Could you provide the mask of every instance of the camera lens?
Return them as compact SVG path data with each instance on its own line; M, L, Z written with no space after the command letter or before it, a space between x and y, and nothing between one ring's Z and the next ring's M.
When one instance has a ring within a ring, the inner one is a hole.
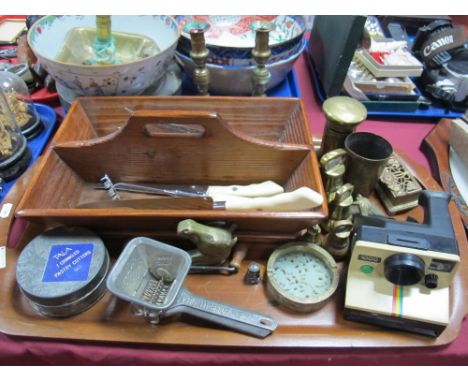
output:
M387 280L394 284L405 286L416 284L424 277L425 269L425 263L421 258L413 254L400 253L389 256L384 262L384 274Z

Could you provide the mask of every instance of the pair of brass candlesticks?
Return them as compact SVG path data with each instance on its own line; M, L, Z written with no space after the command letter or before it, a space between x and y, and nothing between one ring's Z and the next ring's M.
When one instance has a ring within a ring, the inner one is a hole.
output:
M267 85L270 79L271 75L266 65L271 55L271 51L269 47L269 34L274 28L274 23L259 21L251 24L250 27L255 33L255 46L252 50L252 56L256 63L256 67L253 71L252 80L252 96L265 96ZM193 79L199 95L209 95L210 74L206 64L209 55L209 51L206 46L205 37L205 33L209 28L209 24L202 22L193 22L186 25L185 30L190 34L192 47L190 55L195 65Z

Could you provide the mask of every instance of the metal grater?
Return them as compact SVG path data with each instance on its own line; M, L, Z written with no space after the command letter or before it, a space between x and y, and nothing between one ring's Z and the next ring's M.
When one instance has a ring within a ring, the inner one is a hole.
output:
M114 294L123 299L132 303L136 314L146 317L151 323L158 324L163 318L185 313L252 336L263 338L275 331L277 325L271 317L255 312L200 297L192 294L182 286L191 264L191 257L187 252L175 247L144 237L139 237L132 240L127 244L111 272L107 281L107 287Z
M167 296L171 286L172 282L167 283L163 280L158 280L150 279L147 284L144 290L142 295L143 299L149 303L154 304L163 304Z

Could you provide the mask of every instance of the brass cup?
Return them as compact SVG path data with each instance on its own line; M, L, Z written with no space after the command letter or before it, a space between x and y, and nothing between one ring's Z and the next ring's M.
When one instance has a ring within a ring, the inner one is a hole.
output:
M370 195L377 183L384 166L387 161L393 153L393 149L390 143L382 137L368 132L360 132L348 135L344 143L345 149L348 153L347 166L345 177L345 182L350 183L354 185L354 195L359 194L366 197Z

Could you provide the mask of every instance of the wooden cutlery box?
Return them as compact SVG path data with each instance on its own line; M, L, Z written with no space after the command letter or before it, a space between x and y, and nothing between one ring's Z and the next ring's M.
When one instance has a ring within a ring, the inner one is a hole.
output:
M175 237L177 222L190 217L198 222L235 225L238 237L292 239L303 229L326 218L328 213L316 155L313 149L311 135L302 101L294 98L213 97L79 97L73 104L38 166L16 211L17 217L50 226L60 224L86 226L100 233L132 232L139 235L150 233L157 237ZM77 208L78 203L85 197L108 197L103 190L93 189L105 173L115 182L216 185L248 184L271 180L280 184L289 192L306 185L322 195L324 202L314 209L294 212L232 211L209 209L181 209Z

